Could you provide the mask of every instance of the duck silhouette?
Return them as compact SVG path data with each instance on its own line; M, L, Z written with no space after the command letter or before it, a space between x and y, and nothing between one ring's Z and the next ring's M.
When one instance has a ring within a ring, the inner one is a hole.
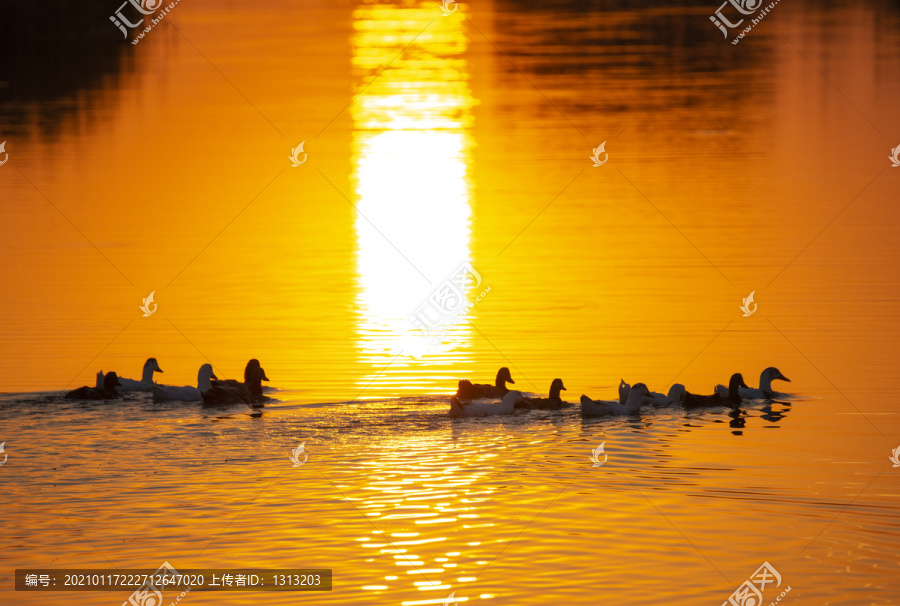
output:
M739 407L742 401L740 393L740 387L747 388L741 373L734 373L729 382L728 392L726 396L716 393L709 395L701 395L685 392L683 403L684 408L695 408L717 406L727 406L733 408Z
M506 386L506 383L510 383L515 384L507 367L501 367L498 371L494 385L482 384L474 384L470 381L465 379L459 381L456 398L460 400L471 400L485 398L498 398L503 396L510 391Z
M523 397L521 402L515 405L515 409L536 410L557 410L572 406L572 404L562 401L560 391L566 389L561 378L555 378L551 383L548 398L532 397Z
M115 399L121 396L115 388L121 385L116 372L109 372L104 377L102 390L95 387L84 386L68 392L65 397L69 398L87 400L106 400Z
M201 395L204 405L213 405L243 403L250 404L261 403L267 399L263 394L262 381L269 381L264 370L257 359L251 359L245 367L243 383L233 380L219 380L212 382L210 388L205 391L201 391Z

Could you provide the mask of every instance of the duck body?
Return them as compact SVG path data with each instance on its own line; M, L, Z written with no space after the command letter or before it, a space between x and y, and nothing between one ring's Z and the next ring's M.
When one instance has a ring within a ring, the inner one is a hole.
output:
M740 388L747 388L742 376L740 373L736 373L730 378L727 396L723 396L719 393L715 393L711 395L701 395L685 392L683 402L683 406L688 409L697 408L719 406L727 406L733 408L739 407L742 402L740 392Z
M740 395L742 399L772 399L783 395L776 391L772 387L772 381L779 380L790 382L792 381L785 376L775 367L768 367L761 372L759 384L759 388L740 387ZM726 398L728 393L728 388L722 385L716 385L716 393Z
M156 358L150 358L145 361L142 371L142 376L141 380L136 380L125 378L118 378L120 385L119 391L123 392L144 391L150 392L156 384L153 377L155 372L164 372L159 366ZM99 385L103 374L102 371L98 373L97 380Z
M510 391L506 386L506 382L515 384L507 367L501 367L498 371L494 385L482 384L474 384L470 381L465 379L459 381L458 386L458 390L455 396L460 401L481 399L488 398L500 398Z
M481 417L488 416L509 415L513 414L517 404L521 402L523 398L522 393L518 391L508 391L503 397L500 403L485 401L480 401L462 402L455 396L451 397L450 402L450 411L449 413L451 417Z
M676 383L672 385L667 394L662 394L658 392L650 392L650 396L653 400L653 404L656 406L682 405L685 397L686 391L684 385Z
M522 400L515 405L515 409L532 410L558 410L564 408L571 407L570 403L562 401L560 393L561 390L566 390L561 379L557 378L552 381L548 398L532 397L523 397Z
M668 394L664 394L650 391L649 396L652 400L651 404L655 406L664 406L674 404L680 404L683 400L684 390L684 386L680 384L674 384L670 389ZM631 386L622 379L619 386L619 403L624 406L631 389Z
M251 404L263 402L267 399L263 394L261 382L269 380L257 359L251 359L245 368L244 376L245 380L244 384L234 380L212 381L210 388L205 391L201 390L201 397L204 405L218 405L242 403Z
M202 400L202 392L210 390L212 386L211 379L217 379L210 364L203 364L198 371L198 383L197 387L189 386L175 386L155 385L151 388L153 401L172 401L193 402Z
M84 386L66 393L67 398L86 400L109 400L118 398L120 395L115 388L119 386L119 380L115 372L109 372L104 377L103 388Z
M642 383L638 383L629 388L625 403L621 402L621 384L620 388L620 401L605 401L593 400L585 395L581 395L581 408L582 416L593 417L598 417L618 415L630 415L639 414L642 406L653 404L654 400L650 395L648 388Z

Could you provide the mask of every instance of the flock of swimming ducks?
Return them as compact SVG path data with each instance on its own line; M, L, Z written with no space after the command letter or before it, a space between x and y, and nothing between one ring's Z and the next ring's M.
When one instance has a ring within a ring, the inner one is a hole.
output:
M152 396L155 401L168 401L201 402L205 405L214 405L244 403L254 405L259 404L268 399L263 394L262 381L270 381L257 359L250 359L245 368L243 382L232 380L218 380L210 364L203 364L198 371L197 387L189 386L167 386L154 382L154 374L164 372L159 366L156 358L148 358L144 364L140 381L120 377L114 372L104 373L99 370L95 387L84 386L65 394L69 398L88 400L108 400L120 398L124 392L152 392Z
M776 398L779 394L772 389L772 381L779 380L790 382L776 367L769 367L762 371L758 388L749 388L739 372L731 376L728 387L717 385L713 395L702 395L688 392L682 384L674 384L666 395L650 391L644 383L638 383L632 386L621 380L619 387L619 399L610 401L594 400L583 394L580 400L581 412L584 417L597 417L638 414L643 406L682 406L686 409L721 406L737 409L744 400ZM498 372L494 384L474 384L468 380L459 380L457 393L450 399L450 415L456 417L475 417L513 414L517 410L557 410L573 406L561 399L560 390L566 390L562 380L556 377L551 384L549 398L526 397L519 391L510 390L505 384L515 384L507 367L501 367Z
M257 359L251 359L245 367L243 383L233 380L219 380L208 362L199 368L197 386L167 386L154 382L155 373L163 373L155 357L145 361L140 380L121 378L114 372L98 372L95 387L84 386L66 393L66 397L87 400L110 400L120 398L124 392L149 391L155 401L201 402L205 405L215 405L243 403L257 405L267 400L263 394L262 381L270 381ZM774 380L791 381L774 366L762 370L758 388L749 388L740 373L732 374L728 386L718 385L712 395L702 395L688 392L682 384L674 384L665 395L650 391L644 383L628 384L622 379L619 385L619 399L610 401L594 400L585 395L580 398L581 414L586 417L597 417L638 414L643 406L682 406L687 409L718 406L738 408L744 400L776 398L779 394L771 388ZM520 391L510 390L506 384L516 384L506 366L498 370L494 384L475 384L468 380L459 380L457 393L450 399L450 415L456 417L476 417L514 414L515 410L557 410L574 406L561 398L561 391L567 389L558 377L551 382L548 398L526 396Z

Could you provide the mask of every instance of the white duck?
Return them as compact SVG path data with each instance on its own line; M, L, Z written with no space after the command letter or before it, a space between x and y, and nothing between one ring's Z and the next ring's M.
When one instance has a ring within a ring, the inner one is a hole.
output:
M153 376L155 372L163 372L157 362L156 358L148 358L144 364L141 381L119 377L119 384L120 382L119 392L138 391L150 391L155 384L153 380ZM98 384L100 384L102 375L102 370L97 375Z
M211 379L218 379L213 372L211 364L202 364L198 372L197 381L197 387L189 386L176 386L154 385L152 391L154 401L166 401L170 400L187 402L200 401L202 398L201 393L212 388Z
M654 399L650 395L648 388L642 383L638 383L629 389L627 398L624 403L620 401L594 401L585 395L581 395L581 411L583 416L596 416L629 415L638 414L642 405L649 405L654 403ZM620 396L622 387L623 380L620 384Z
M771 399L781 395L771 387L772 380L782 380L788 382L792 381L786 377L775 367L768 367L762 371L760 377L759 388L747 388L741 387L739 391L742 399ZM722 385L716 385L716 393L726 398L728 394L728 388Z
M664 394L657 392L650 391L648 396L652 399L655 406L664 406L683 403L686 391L683 385L679 384L673 384L668 393ZM631 388L631 386L626 383L623 378L620 383L619 390L620 404L624 406Z
M512 415L514 411L516 404L523 402L523 394L519 391L509 391L502 399L499 404L488 401L474 401L466 403L461 403L455 396L450 399L450 416L457 417L475 417L505 415Z

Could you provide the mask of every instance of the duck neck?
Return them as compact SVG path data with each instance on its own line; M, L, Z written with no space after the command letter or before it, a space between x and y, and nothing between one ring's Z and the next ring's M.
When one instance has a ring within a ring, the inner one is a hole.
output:
M198 376L198 388L202 393L212 388L211 381L211 377L202 374Z
M154 371L153 367L148 365L144 367L141 382L146 383L153 383L153 377Z
M555 401L561 401L561 389L557 386L552 386L549 395L549 399Z
M506 381L499 372L495 380L495 386L497 389L504 390L505 388Z
M772 379L764 373L760 376L760 380L759 387L761 392L768 393L772 393L772 389L771 384Z

